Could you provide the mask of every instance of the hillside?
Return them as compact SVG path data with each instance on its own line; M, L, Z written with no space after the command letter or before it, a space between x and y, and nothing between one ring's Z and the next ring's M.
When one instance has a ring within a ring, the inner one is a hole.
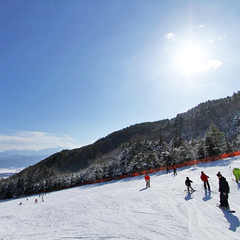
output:
M80 148L72 150L65 150L58 153L54 154L33 166L27 168L9 179L0 181L0 198L3 199L26 194L52 190L57 188L61 188L104 178L112 178L125 174L163 166L169 166L180 162L212 156L239 150L240 146L239 136L240 118L240 91L231 97L206 102L199 105L185 113L179 114L171 120L167 119L159 121L137 124L112 133L105 137L100 139L93 144Z
M44 239L132 239L155 240L199 239L212 240L239 239L239 214L240 210L239 199L239 189L240 185L233 181L230 169L240 166L240 156L214 162L178 169L178 175L174 177L172 173L167 175L164 171L151 174L151 187L146 190L144 176L140 176L117 181L81 186L44 195L44 203L38 195L26 197L8 201L1 201L0 238L8 240L15 239L21 240ZM225 176L230 186L229 205L237 212L232 214L219 209L215 205L219 203L218 182L216 174L219 170ZM205 193L200 177L201 170L205 172L210 178L212 193ZM193 187L197 190L192 194L186 194L184 182L187 176L193 181ZM36 197L39 203L34 204Z

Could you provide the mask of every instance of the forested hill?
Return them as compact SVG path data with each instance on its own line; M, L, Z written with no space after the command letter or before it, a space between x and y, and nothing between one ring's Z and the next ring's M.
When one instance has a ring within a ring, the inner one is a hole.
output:
M240 91L229 97L202 103L186 112L178 115L172 119L167 119L159 121L137 124L118 131L114 132L90 145L72 150L67 150L57 153L11 177L0 182L0 198L8 198L17 195L17 196L30 193L49 190L103 178L112 178L124 174L147 169L205 157L233 151L239 150L240 105Z

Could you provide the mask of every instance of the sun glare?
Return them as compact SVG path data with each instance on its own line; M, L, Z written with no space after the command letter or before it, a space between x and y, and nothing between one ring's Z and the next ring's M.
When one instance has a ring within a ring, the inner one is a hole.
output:
M185 75L190 75L197 72L201 71L203 63L203 56L202 52L199 47L196 46L190 43L188 44L179 51L178 57L177 64L180 69L182 74Z

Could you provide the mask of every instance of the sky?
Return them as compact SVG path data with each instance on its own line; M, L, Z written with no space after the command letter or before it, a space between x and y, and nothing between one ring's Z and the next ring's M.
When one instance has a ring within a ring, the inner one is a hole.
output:
M174 118L177 114L185 112L203 102L226 97L240 90L240 82L238 78L240 71L239 52L240 14L240 2L229 0L224 1L214 0L190 1L164 0L49 0L0 0L0 107L1 111L0 124L0 151L15 149L24 149L39 150L47 148L61 147L70 149L87 145L113 132L138 123L155 121Z

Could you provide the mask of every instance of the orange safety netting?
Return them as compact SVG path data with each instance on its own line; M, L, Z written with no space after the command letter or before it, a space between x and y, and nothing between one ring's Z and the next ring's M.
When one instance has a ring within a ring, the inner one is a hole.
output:
M216 156L203 158L204 159L192 160L186 162L180 163L178 163L173 165L170 167L180 168L195 165L202 163L204 163L211 162L230 157L238 156L240 155L240 151L235 151L237 152L228 153ZM137 176L146 174L147 173L152 173L160 171L165 171L166 169L166 167L157 167L159 168L145 170L145 171L131 173L129 174L125 174L118 177L113 178L112 180L117 179L122 179L124 178ZM109 181L109 180L110 179L106 180ZM103 181L105 181L104 179Z
M126 174L112 178L99 179L99 180L92 181L81 183L76 184L72 186L62 187L52 190L50 191L55 191L70 188L76 186L78 186L96 183L101 183L113 180L122 179L129 177L131 177L143 175L147 173L152 173L160 171L165 171L166 169L165 165L164 167L160 167L152 169L144 170L146 171L137 172ZM230 157L238 156L240 155L240 151L236 151L236 152L229 153L220 155L219 156L207 157L202 159L194 160L186 161L188 162L178 163L173 165L170 167L180 168L195 165L202 163L204 163L211 162Z

